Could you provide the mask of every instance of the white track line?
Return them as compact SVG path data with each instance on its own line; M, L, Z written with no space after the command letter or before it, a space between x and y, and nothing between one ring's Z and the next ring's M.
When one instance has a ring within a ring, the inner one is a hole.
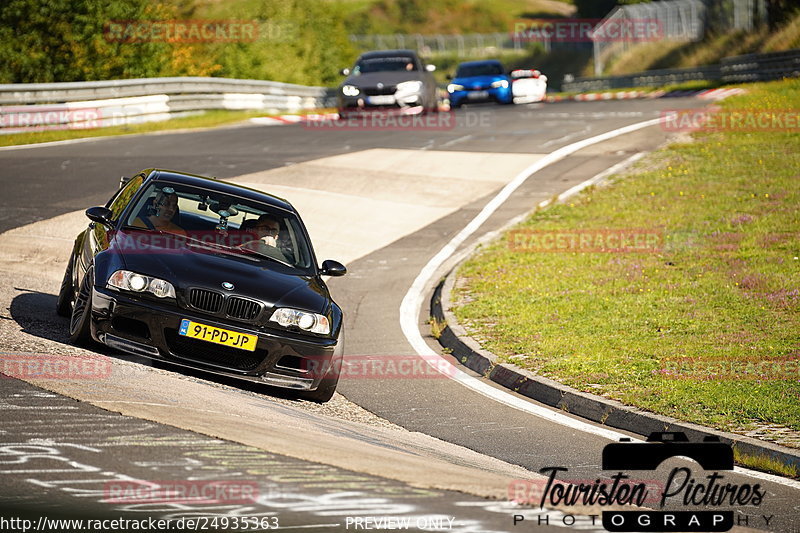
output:
M467 374L447 361L427 345L418 327L418 318L424 299L425 288L441 266L455 253L456 249L486 221L530 176L552 164L586 147L657 124L661 119L653 119L614 130L565 146L549 154L523 170L494 197L490 200L477 216L455 236L426 264L404 297L400 307L400 323L402 331L413 348L427 363L461 384L491 399L549 421L615 441L629 435L582 421L525 400L490 385L481 380ZM737 473L776 483L800 490L800 482L739 467L735 467ZM621 166L618 164L559 195L560 200L604 179ZM629 159L637 159L642 156L638 154Z
M45 148L47 147L65 145L92 142L109 138L113 136L98 136L96 137L86 137L80 138L46 142L16 145L12 145L0 147L0 151L5 151L26 149L35 148Z
M618 129L571 144L556 150L524 169L493 198L489 201L479 214L456 235L424 267L406 294L400 306L400 323L402 331L416 352L431 364L435 364L431 358L439 356L425 342L417 326L417 319L423 303L425 288L436 272L464 241L478 229L531 175L581 149L606 140L647 127L658 124L661 119L653 119ZM492 386L465 373L451 364L446 373L453 379L475 391L497 401L547 420L612 440L627 436L622 433L590 424L529 402ZM443 358L439 358L438 365L442 365Z

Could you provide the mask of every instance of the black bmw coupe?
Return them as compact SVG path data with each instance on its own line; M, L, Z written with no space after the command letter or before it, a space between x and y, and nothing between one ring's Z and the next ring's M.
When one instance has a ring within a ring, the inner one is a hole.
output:
M78 343L93 340L122 351L297 391L299 397L322 403L330 399L336 389L343 351L343 313L332 299L322 276L342 276L347 269L337 261L326 260L319 267L305 227L292 204L275 196L222 181L174 171L148 169L124 182L104 207L91 207L85 212L91 223L76 239L58 296L57 313L69 317L70 341Z

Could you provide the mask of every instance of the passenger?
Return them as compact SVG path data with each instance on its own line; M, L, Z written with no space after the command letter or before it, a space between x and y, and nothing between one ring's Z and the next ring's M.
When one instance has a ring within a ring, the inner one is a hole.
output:
M155 211L153 215L142 217L137 217L134 221L134 225L151 229L184 235L186 235L186 231L173 221L179 214L178 201L178 196L174 191L168 192L158 191L153 201L152 208Z
M257 239L241 245L243 247L274 258L284 262L290 262L286 256L278 247L278 236L280 232L280 224L276 218L268 214L263 214L258 219L253 229L258 237Z

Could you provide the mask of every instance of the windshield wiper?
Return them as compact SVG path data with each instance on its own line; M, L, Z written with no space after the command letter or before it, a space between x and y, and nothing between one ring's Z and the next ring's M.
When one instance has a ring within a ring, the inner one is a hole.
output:
M273 256L247 248L237 248L247 253L256 255L256 256L274 261L291 268L295 268L294 265L281 260Z
M128 225L126 224L120 229L125 230L129 230L131 229L140 231L147 232L155 233L163 235L164 234L168 234L177 235L177 234L169 232L155 228L150 228L138 226Z

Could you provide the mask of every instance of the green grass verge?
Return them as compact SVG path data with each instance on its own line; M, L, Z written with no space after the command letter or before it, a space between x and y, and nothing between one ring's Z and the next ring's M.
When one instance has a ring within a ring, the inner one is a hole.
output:
M213 110L194 115L175 118L165 121L87 129L61 130L48 130L0 135L0 146L7 146L48 142L75 139L144 133L177 130L207 128L240 122L250 118L268 116L264 111L239 111Z
M455 316L482 345L507 361L575 387L651 411L724 430L742 433L758 429L797 436L800 429L800 386L797 361L800 357L800 186L800 138L795 131L727 132L695 132L694 140L671 145L647 157L627 177L612 179L610 186L590 189L569 202L536 212L517 228L543 230L584 230L662 228L665 245L659 253L541 253L512 250L507 237L483 248L459 269L455 294ZM723 110L800 110L800 79L748 86L748 93L722 102ZM775 365L758 375L756 362L788 357L796 362L783 364L784 379L775 379ZM712 375L706 370L721 363L737 364L738 374ZM677 372L664 373L671 360L680 362Z
M775 473L788 477L796 478L800 477L800 471L796 466L783 463L771 457L762 455L754 456L740 452L736 446L734 446L734 461L738 464L756 470Z

